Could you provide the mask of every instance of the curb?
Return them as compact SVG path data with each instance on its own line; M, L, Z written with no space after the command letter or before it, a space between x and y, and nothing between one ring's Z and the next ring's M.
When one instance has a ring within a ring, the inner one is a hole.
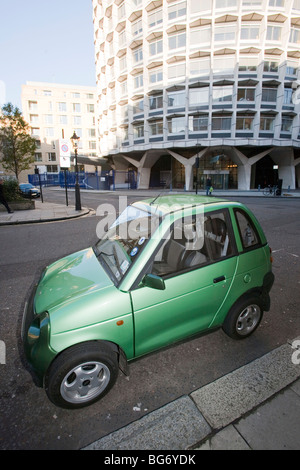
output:
M55 217L48 217L44 218L42 217L35 219L22 220L10 221L0 221L0 226L11 225L20 225L33 224L51 222L61 221L66 220L73 219L81 217L86 216L92 212L95 212L94 209L88 208L83 208L78 214L74 214Z
M134 422L88 445L80 450L189 450L196 449L214 436L256 409L297 380L300 376L300 366L292 363L293 341L289 342L275 349L258 359L241 367L209 384L204 386L188 395L183 396Z

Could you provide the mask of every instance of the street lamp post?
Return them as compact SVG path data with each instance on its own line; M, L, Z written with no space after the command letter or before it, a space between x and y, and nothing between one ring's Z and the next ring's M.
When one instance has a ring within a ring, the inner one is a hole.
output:
M75 188L75 210L79 211L81 210L81 206L80 189L78 177L78 142L80 138L80 136L79 138L74 130L73 136L72 135L71 139L75 154L75 173L76 177Z

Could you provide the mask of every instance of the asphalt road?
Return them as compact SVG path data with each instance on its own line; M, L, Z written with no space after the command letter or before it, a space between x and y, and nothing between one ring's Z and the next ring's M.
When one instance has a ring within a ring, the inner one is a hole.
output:
M235 341L227 337L221 330L175 346L140 359L131 364L129 377L120 374L116 384L109 394L97 403L85 409L73 411L57 408L48 399L44 391L33 384L31 376L22 363L22 352L20 342L20 325L25 300L32 285L45 265L65 255L93 244L97 240L96 229L100 219L96 215L63 222L0 227L0 339L6 344L6 364L0 364L0 449L78 449L164 405L248 363L300 334L299 301L300 275L300 252L299 245L300 223L300 199L239 198L250 207L262 224L273 251L274 259L273 268L276 280L271 294L272 304L271 311L265 315L259 328L252 337L243 341ZM102 203L112 203L118 208L117 196L82 192L82 205L96 209ZM46 201L65 203L64 192L44 190L44 197ZM135 194L128 202L138 198ZM70 205L73 195L69 194Z

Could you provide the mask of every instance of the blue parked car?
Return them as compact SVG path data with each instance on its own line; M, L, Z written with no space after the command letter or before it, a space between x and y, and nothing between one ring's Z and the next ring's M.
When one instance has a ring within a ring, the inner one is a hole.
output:
M40 197L40 190L31 184L29 183L23 183L19 185L19 187L21 192L24 197L29 197L36 198Z

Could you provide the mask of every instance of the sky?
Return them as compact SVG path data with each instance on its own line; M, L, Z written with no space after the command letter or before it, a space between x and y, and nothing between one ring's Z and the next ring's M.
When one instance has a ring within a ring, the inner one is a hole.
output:
M22 110L21 99L21 87L28 81L35 81L53 83L89 86L96 86L93 28L93 13L92 0L0 0L1 23L0 30L0 105L10 102Z

